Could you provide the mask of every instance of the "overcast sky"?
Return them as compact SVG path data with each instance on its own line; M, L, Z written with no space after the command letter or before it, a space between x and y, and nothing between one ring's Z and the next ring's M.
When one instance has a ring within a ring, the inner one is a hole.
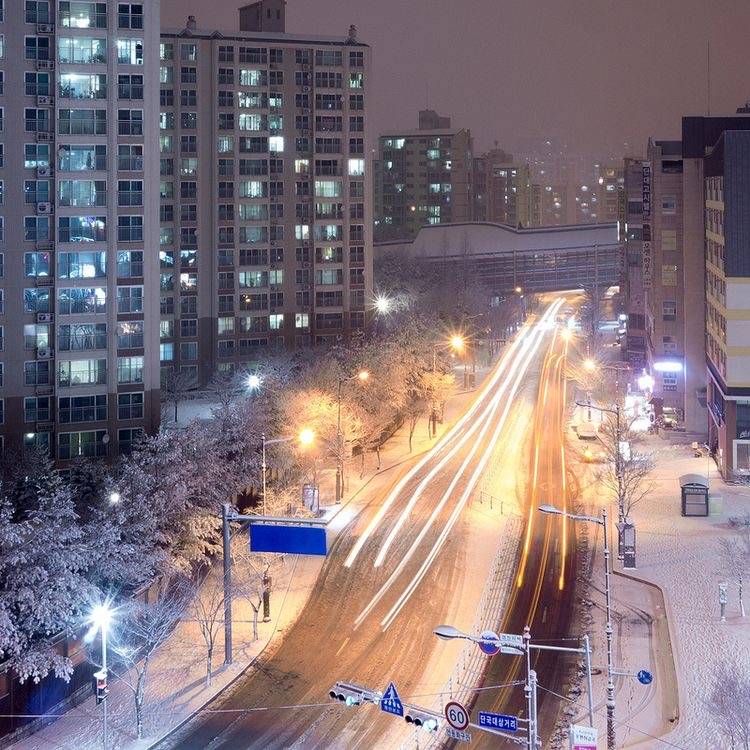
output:
M681 115L707 113L707 42L711 44L711 113L731 113L750 96L750 2L746 0L287 0L287 32L345 34L350 23L357 25L359 38L372 45L374 66L370 87L374 132L392 128L415 127L418 109L428 106L453 117L453 124L471 128L478 151L490 147L494 140L512 149L517 136L527 134L558 138L583 146L602 143L618 154L626 141L633 151L642 151L649 134L661 138L679 137ZM237 29L237 0L162 0L162 26L183 27L188 14L196 14L199 28Z

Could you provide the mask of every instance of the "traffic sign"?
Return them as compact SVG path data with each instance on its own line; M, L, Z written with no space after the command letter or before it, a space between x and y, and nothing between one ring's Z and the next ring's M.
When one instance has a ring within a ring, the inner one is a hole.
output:
M500 651L499 636L493 631L488 630L482 632L480 635L481 641L477 641L477 644L482 652L487 655L492 656L496 654Z
M517 655L525 653L525 647L522 635L515 634L501 633L499 636L501 653Z
M478 717L479 726L484 727L514 732L518 730L518 719L516 716L480 711Z
M455 701L449 701L445 707L444 714L449 725L453 728L460 731L465 730L469 724L469 716L467 711L462 704Z
M653 674L646 670L640 670L637 674L637 678L640 683L646 685L650 684L653 680Z
M598 734L596 728L578 725L571 725L569 732L569 746L570 750L597 750Z
M380 705L381 711L402 717L404 716L404 709L403 704L398 694L395 684L390 682L380 701Z
M455 740L465 742L471 742L472 737L470 733L465 731L456 730L449 726L448 725L445 729L447 736Z

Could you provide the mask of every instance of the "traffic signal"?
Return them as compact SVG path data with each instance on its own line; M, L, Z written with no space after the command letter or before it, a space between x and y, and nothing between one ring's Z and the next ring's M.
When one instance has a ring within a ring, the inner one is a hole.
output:
M359 705L364 702L378 703L379 697L372 691L359 685L340 682L336 682L329 692L329 696L334 700L344 703L348 706L352 706Z
M107 681L107 674L103 669L94 673L95 683L94 685L96 698L96 705L100 705L106 698L108 694Z
M404 716L406 722L420 728L420 727L429 732L433 732L437 731L439 724L438 720L434 715L409 707Z

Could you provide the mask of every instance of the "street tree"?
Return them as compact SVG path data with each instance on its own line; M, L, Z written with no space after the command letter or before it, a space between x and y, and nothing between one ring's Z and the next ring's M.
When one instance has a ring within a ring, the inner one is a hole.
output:
M173 422L178 423L178 408L181 403L185 401L190 391L195 388L194 378L184 371L173 366L172 368L168 369L162 379L161 390L163 400L173 405Z
M212 575L210 569L193 587L190 604L188 609L190 618L196 622L201 636L206 647L206 672L205 681L206 687L211 685L214 651L218 640L224 626L224 612L225 600L222 574Z
M283 565L283 556L266 554L250 553L243 550L237 552L233 555L235 563L232 585L235 599L243 599L249 603L252 613L253 642L258 639L258 624L261 614L264 610L268 612L270 618L270 597L273 590L274 571Z
M181 576L177 576L160 583L157 599L150 601L130 600L118 609L117 630L110 642L116 655L114 671L133 693L136 729L136 735L139 740L143 738L143 713L150 666L156 652L169 638L189 607L193 592L189 580Z
M723 567L731 575L736 578L738 587L738 598L741 617L745 618L745 611L743 595L744 578L750 568L750 513L740 517L736 530L731 536L721 537L718 541L719 552Z
M721 746L729 750L750 750L750 675L744 666L740 666L737 662L726 659L719 659L716 663L712 687L704 699L707 707L713 719L713 728L722 740Z

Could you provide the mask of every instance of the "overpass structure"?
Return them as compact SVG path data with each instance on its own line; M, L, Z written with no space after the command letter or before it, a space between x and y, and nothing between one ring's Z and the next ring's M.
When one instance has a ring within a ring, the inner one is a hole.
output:
M375 243L375 253L401 252L422 261L440 265L446 276L475 277L499 292L509 291L519 286L530 292L539 292L619 284L622 270L622 250L617 223L535 228L517 228L501 224L480 222L428 226L421 228L413 242Z

